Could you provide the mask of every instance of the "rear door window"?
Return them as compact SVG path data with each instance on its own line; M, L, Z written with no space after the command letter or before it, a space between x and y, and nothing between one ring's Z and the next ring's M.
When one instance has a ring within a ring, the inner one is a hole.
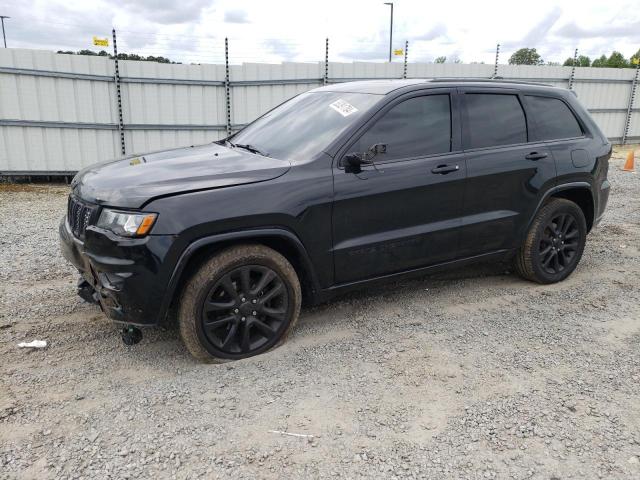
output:
M583 135L583 131L573 113L569 108L562 100L555 98L539 96L526 96L527 104L536 121L536 127L541 140L550 140L579 137Z
M525 115L517 95L511 94L476 93L466 93L464 97L466 106L465 114L466 126L466 148L479 148L518 144L527 142L527 127Z
M396 105L388 111L366 132L359 139L351 150L360 153L367 151L372 145L381 143L387 145L386 153L379 160L384 161L406 159L444 153L451 151L451 112L449 94L436 94L411 98Z

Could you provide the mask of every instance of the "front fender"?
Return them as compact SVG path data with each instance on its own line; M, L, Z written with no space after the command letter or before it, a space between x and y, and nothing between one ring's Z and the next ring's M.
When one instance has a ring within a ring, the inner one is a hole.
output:
M165 318L180 284L183 279L183 275L190 260L198 253L207 248L217 245L223 246L230 243L253 242L268 243L269 239L283 241L296 252L296 259L289 259L297 270L299 275L302 274L301 282L306 281L310 289L311 299L314 303L320 299L321 288L308 252L296 234L282 227L266 227L229 232L212 235L200 238L192 242L184 249L175 265L169 280L161 309L162 318ZM299 271L300 267L303 271Z

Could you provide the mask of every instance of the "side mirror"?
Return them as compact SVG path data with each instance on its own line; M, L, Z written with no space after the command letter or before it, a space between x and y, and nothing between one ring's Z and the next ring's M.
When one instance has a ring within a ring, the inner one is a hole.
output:
M359 173L362 171L361 166L364 163L362 155L358 153L351 153L343 156L343 162L345 169L345 173Z
M361 173L363 164L373 164L372 159L377 155L386 153L387 144L373 144L365 153L351 153L344 156L342 162L345 168L345 173Z

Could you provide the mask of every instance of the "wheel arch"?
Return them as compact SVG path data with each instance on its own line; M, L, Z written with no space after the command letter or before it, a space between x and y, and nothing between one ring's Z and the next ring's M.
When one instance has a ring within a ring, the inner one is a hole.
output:
M595 207L594 198L589 184L581 185L568 186L565 188L561 188L550 195L549 198L562 198L571 201L580 207L584 214L587 226L587 233L590 232L594 224L595 212Z
M203 261L225 248L236 245L245 244L259 244L269 247L281 254L291 263L299 278L304 300L311 303L318 301L320 289L311 260L303 244L295 234L285 228L276 227L232 232L204 237L194 241L185 248L177 262L168 284L160 314L162 319L165 319L175 301L184 282Z
M587 226L587 233L590 232L594 224L595 212L595 204L591 185L587 182L574 182L558 185L547 191L537 206L533 214L529 220L526 231L528 231L533 221L540 210L551 198L561 198L569 200L575 203L580 207L584 214Z

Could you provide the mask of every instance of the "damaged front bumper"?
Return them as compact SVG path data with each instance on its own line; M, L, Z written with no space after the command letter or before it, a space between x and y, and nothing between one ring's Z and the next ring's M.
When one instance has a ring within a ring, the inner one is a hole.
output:
M92 226L87 227L84 238L80 239L74 236L67 221L63 218L59 227L60 240L63 256L78 269L81 277L78 283L78 293L84 300L98 304L107 316L114 321L139 326L157 325L161 319L161 307L166 284L160 269L170 241L166 236L149 236L142 238L122 238L108 231Z

